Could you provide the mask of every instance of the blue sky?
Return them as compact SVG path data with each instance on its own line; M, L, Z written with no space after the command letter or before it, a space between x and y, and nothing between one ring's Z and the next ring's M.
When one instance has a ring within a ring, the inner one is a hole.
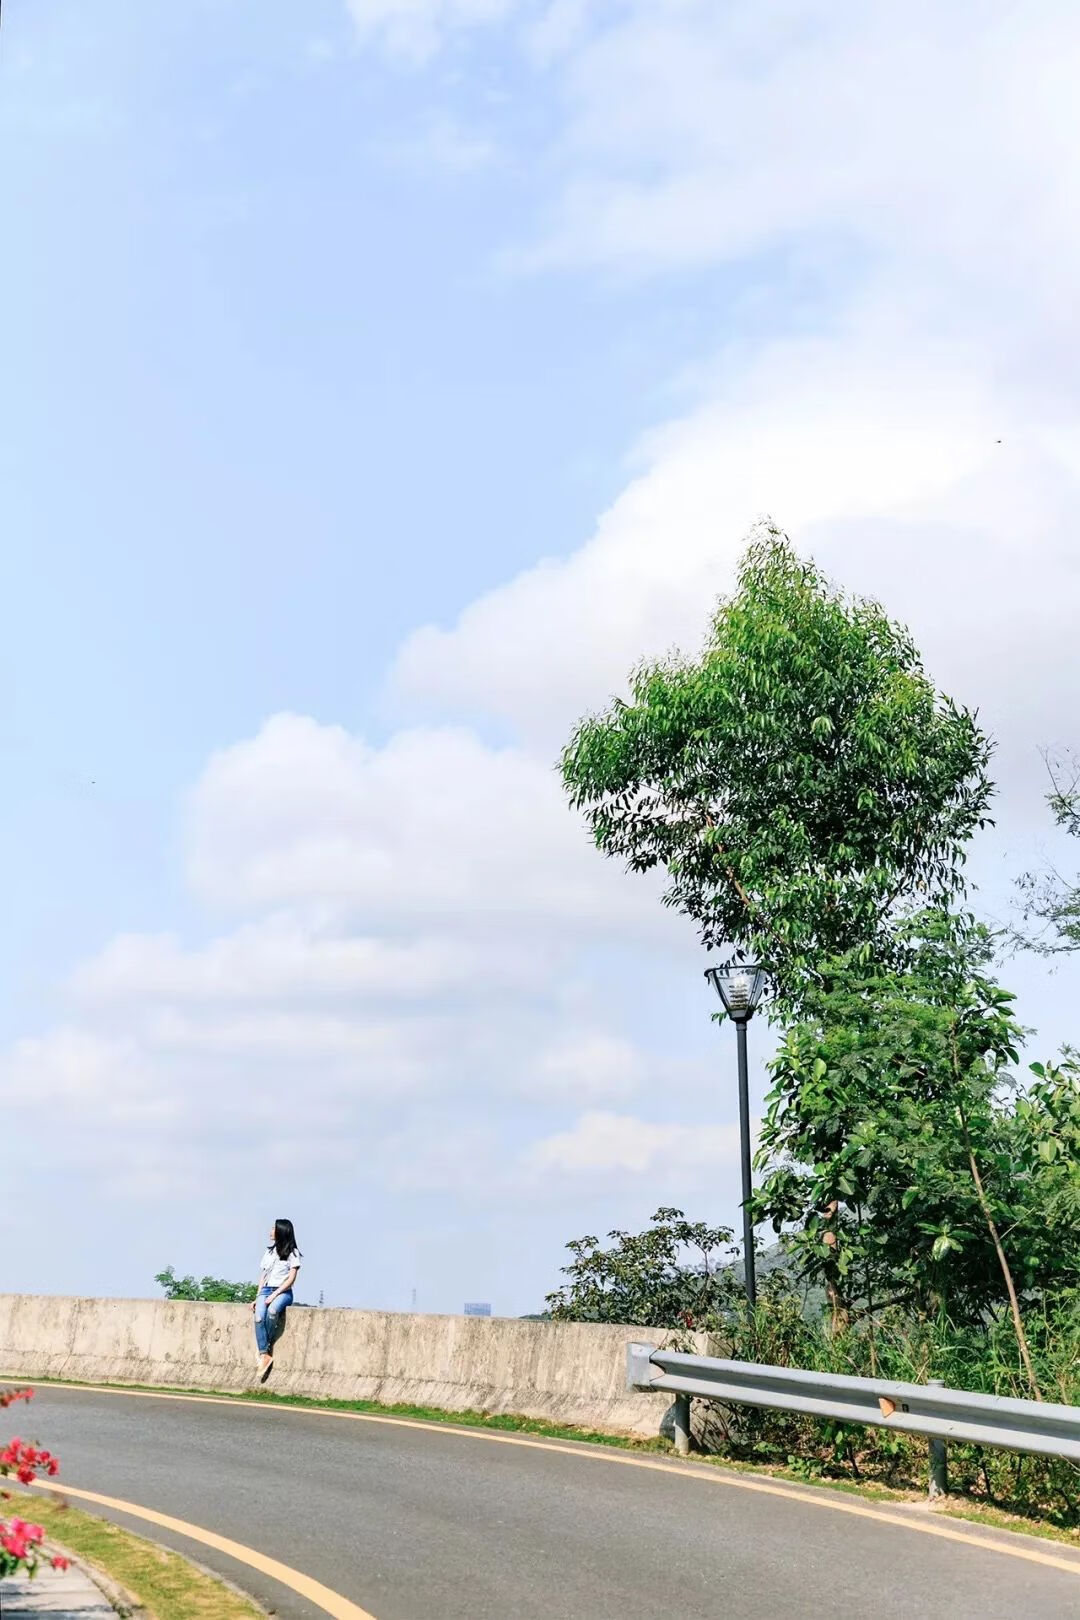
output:
M1077 153L1071 98L1080 27L1065 4L924 6L640 0L329 0L36 7L10 0L0 36L0 183L5 323L0 420L8 590L2 719L9 768L0 1077L18 1143L4 1287L142 1293L161 1264L233 1274L250 1266L268 1217L290 1211L311 1257L310 1289L341 1303L457 1310L470 1297L511 1313L536 1307L568 1237L644 1218L659 1201L735 1218L733 1103L692 937L642 889L592 857L560 802L550 765L574 716L605 699L640 653L696 643L749 523L768 510L847 584L879 593L911 622L937 676L983 712L999 740L1000 827L977 855L985 910L1001 915L1014 871L1048 845L1037 748L1076 742L1077 481ZM1023 961L1009 969L1045 1042L1068 1039L1075 977ZM101 1244L73 1244L93 1207Z

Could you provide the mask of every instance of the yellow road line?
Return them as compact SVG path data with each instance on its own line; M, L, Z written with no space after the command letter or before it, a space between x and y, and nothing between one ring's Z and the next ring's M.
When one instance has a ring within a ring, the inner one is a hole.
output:
M204 1528L142 1506L91 1491L75 1488L57 1481L37 1481L37 1486L61 1495L102 1506L148 1522L223 1553L273 1579L311 1602L335 1620L376 1620L370 1613L312 1578L262 1553Z
M1011 1532L996 1540L935 1521L917 1519L892 1510L874 1507L823 1491L811 1492L783 1484L745 1477L735 1472L645 1458L600 1445L572 1444L530 1436L388 1415L333 1410L327 1408L290 1406L285 1403L165 1391L143 1390L39 1380L42 1388L63 1388L81 1392L150 1399L222 1405L241 1410L251 1409L346 1420L426 1431L443 1435L554 1452L579 1458L677 1475L704 1483L773 1496L874 1521L1048 1567L1080 1577L1080 1560L1011 1542Z

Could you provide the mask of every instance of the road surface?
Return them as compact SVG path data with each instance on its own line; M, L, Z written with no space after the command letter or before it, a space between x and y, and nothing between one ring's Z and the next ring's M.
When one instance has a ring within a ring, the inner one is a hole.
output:
M684 1466L597 1448L502 1439L496 1433L342 1417L277 1407L41 1387L23 1425L62 1457L62 1483L185 1521L314 1578L375 1620L719 1620L921 1620L941 1614L955 1620L1074 1620L1080 1615L1080 1557L1052 1543L989 1535L962 1523L816 1490L764 1484L708 1466ZM233 1554L112 1509L105 1515L175 1547L244 1586L285 1620L323 1620L332 1610Z

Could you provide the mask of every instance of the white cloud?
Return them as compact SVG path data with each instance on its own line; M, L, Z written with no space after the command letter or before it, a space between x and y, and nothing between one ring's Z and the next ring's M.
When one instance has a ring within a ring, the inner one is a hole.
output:
M521 1210L549 1202L554 1187L571 1199L579 1186L633 1189L636 1197L644 1188L646 1200L697 1195L715 1172L724 1180L738 1161L738 1125L686 1124L594 1108L576 1116L569 1128L544 1136L515 1152L509 1148L506 1137L488 1121L467 1124L438 1107L415 1110L409 1125L386 1141L386 1158L392 1164L391 1185L408 1190L509 1201Z
M688 0L597 6L566 0L524 15L525 37L553 69L566 117L549 156L556 179L547 228L532 262L657 272L741 259L767 279L781 251L803 254L829 292L799 313L814 336L733 346L698 376L702 404L640 447L641 470L577 552L544 561L465 606L453 627L421 626L402 646L391 678L394 697L421 715L487 712L534 746L553 752L581 710L603 702L639 656L698 644L712 598L730 583L737 546L753 521L767 511L848 582L880 593L911 620L938 672L1017 738L1053 734L1076 694L1073 667L1055 681L1046 663L1079 602L1071 542L1078 496L1080 423L1070 385L1080 354L1074 287L1080 270L1080 142L1072 95L1080 56L1080 13L1061 0L1021 12L1009 0L821 5L819 0ZM1032 635L1049 608L1054 631Z
M97 1120L104 1129L111 1129L121 1121L148 1120L159 1124L171 1111L171 1103L156 1088L153 1074L136 1040L123 1036L104 1038L79 1028L62 1026L43 1038L26 1037L16 1042L7 1058L5 1076L13 1100L55 1112L65 1119Z
M600 1031L588 1031L569 1038L556 1037L554 1043L541 1053L523 1080L522 1093L575 1104L605 1100L625 1099L640 1089L647 1075L647 1065L641 1053L629 1040Z
M819 0L688 0L678 5L635 4L593 13L594 26L569 57L562 82L569 110L560 145L565 181L538 259L646 268L717 262L804 238L923 260L937 278L949 266L973 284L996 284L1002 263L1022 261L1042 291L1064 298L1070 278L1033 248L1052 237L1073 268L1080 238L1072 94L1080 52L1080 17L1065 0L1019 11L1007 0L956 0L946 8L925 0L869 6L846 0L824 7Z
M416 63L426 62L450 36L457 32L500 22L515 9L516 0L346 0L360 43L377 43L391 54Z
M328 1016L310 1011L292 1014L269 1009L255 1014L233 1011L227 1014L181 1013L151 1003L141 1029L146 1045L157 1052L182 1057L257 1060L264 1076L270 1065L305 1065L310 1073L318 1072L321 1082L330 1086L335 1069L343 1075L353 1094L369 1096L378 1092L398 1098L422 1084L427 1067L427 1032L419 1021L410 1025L385 1017L380 1021Z
M1068 0L1050 0L1020 12L1011 0L907 0L867 6L856 0L681 0L676 4L636 0L346 0L360 41L421 63L457 37L503 22L562 114L544 169L556 177L542 233L517 259L533 265L598 265L621 273L709 265L778 249L808 251L837 280L853 259L953 331L993 318L999 326L1027 318L1016 298L1022 284L1044 323L1054 319L1078 333L1072 292L1080 255L1080 189L1072 92L1080 65L1080 17Z
M557 1172L579 1174L623 1172L639 1175L695 1171L707 1166L723 1167L733 1163L739 1147L737 1126L690 1125L648 1121L632 1116L596 1111L583 1114L571 1129L536 1142L525 1158L530 1170L539 1173Z
M185 949L174 936L121 935L76 971L71 984L77 998L86 1005L154 998L172 1003L293 1003L427 1000L435 995L475 995L527 984L538 968L534 954L503 942L498 949L481 950L473 941L433 938L401 940L313 932L292 916L273 916L213 940L201 949Z
M551 751L581 712L604 703L639 657L699 645L715 595L731 584L738 547L753 521L767 509L847 584L881 593L891 607L910 618L940 676L960 678L961 694L977 702L999 698L997 721L1017 702L1016 669L1000 658L1003 644L1024 664L1040 654L1030 646L1031 620L1047 613L1063 629L1080 602L1076 570L1068 538L1080 484L1067 440L1075 423L1033 419L989 384L979 388L977 372L961 353L922 365L854 338L778 347L714 401L650 442L648 466L601 519L592 540L566 560L545 562L469 605L451 629L425 628L406 640L392 676L396 698L422 710L487 707ZM1074 697L1071 674L1066 692L1059 678L1025 694L1030 711ZM993 622L996 646L984 633Z
M170 934L121 934L74 971L69 989L77 1021L15 1047L0 1077L28 1112L62 1105L69 1117L93 1119L82 1161L130 1187L132 1167L161 1158L151 1127L169 1125L174 1168L201 1160L219 1176L249 1153L273 1156L288 1137L292 1172L306 1175L329 1163L362 1168L367 1176L432 1175L417 1133L438 1108L540 1109L632 1095L642 1082L646 1064L631 1042L608 1026L609 1013L580 971L581 955L606 939L673 938L678 926L598 858L564 804L553 768L519 750L486 748L471 732L445 729L400 733L383 748L305 717L282 715L209 761L186 805L189 879L204 901L242 917L232 929L193 946Z
M552 762L513 748L491 749L469 730L445 728L403 731L378 750L341 729L300 716L278 715L251 738L213 756L190 798L188 810L188 870L193 887L209 904L232 909L315 908L394 935L423 921L427 929L458 931L460 918L468 917L468 928L515 932L525 944L539 932L568 927L648 926L647 900L597 861L579 822L568 812Z

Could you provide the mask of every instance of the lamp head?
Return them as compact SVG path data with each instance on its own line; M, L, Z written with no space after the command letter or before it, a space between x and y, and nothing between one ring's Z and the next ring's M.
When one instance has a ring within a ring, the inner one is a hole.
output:
M764 988L765 976L763 969L752 963L733 961L707 970L705 975L713 984L728 1016L737 1022L745 1022L750 1018L758 1005Z

